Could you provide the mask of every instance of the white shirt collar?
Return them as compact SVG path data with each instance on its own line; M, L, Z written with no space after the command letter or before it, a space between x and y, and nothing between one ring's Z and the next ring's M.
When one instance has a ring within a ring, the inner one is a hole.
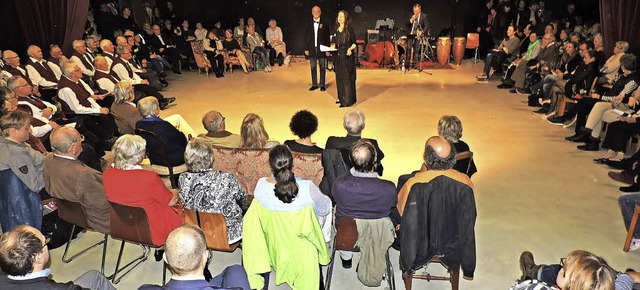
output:
M52 271L48 268L40 271L29 273L23 276L17 276L7 275L7 277L13 280L27 280L39 278L44 277L48 277Z
M72 160L76 160L76 158L69 156L60 155L55 153L54 152L54 156L66 159Z

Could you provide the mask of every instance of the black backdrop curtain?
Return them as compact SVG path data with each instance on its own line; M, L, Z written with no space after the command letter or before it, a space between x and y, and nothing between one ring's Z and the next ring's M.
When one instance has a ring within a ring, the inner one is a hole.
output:
M600 0L600 16L603 32L605 51L608 55L612 54L613 48L616 41L627 41L630 45L629 51L636 54L640 53L640 20L637 15L640 15L640 1L636 0Z
M81 39L83 34L87 18L89 5L89 0L15 0L16 7L25 39L27 43L37 45L46 53L50 44L59 44L66 56L72 52L72 40Z

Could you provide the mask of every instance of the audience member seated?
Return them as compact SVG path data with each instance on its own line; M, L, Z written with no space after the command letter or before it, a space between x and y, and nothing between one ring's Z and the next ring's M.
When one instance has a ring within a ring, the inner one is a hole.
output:
M60 79L62 74L61 70L62 66L62 62L70 60L62 53L62 52L61 48L57 45L56 44L52 44L49 49L49 54L50 56L47 60L52 63L58 65L60 68L59 76L56 71L55 69L53 73L56 73L56 79Z
M565 105L568 100L575 100L574 96L578 94L583 95L587 94L590 90L593 81L597 76L597 68L594 55L596 53L592 50L585 50L582 57L583 61L576 69L566 82L556 82L556 85L552 88L551 107L555 109L547 118L548 122L553 125L563 125L565 121L571 120L576 114L575 109L565 117Z
M83 152L82 142L84 138L74 128L63 128L56 129L51 135L51 144L53 152L46 156L44 164L44 177L45 187L48 193L54 197L82 204L83 209L87 217L87 221L90 227L95 230L102 233L109 233L109 224L110 218L109 205L105 196L102 173L85 165L76 158Z
M540 51L534 59L529 61L519 63L516 68L510 79L504 82L504 88L507 88L513 85L517 91L513 91L523 94L530 93L530 88L525 88L525 81L528 73L533 73L531 69L538 68L543 66L547 67L555 65L558 59L558 47L552 34L545 34L540 45L541 49Z
M242 49L236 38L234 38L230 29L225 30L225 38L222 42L223 47L227 52L229 56L233 56L237 57L244 71L247 75L249 72L248 70L252 65L248 62Z
M527 251L523 252L520 257L520 267L522 271L522 276L516 284L509 290L530 289L583 289L604 290L613 289L617 290L632 289L635 280L640 280L640 274L632 270L625 273L618 273L610 267L604 259L589 252L581 250L571 251L567 257L560 260L560 264L540 265L535 264L534 258L532 253Z
M214 110L208 112L204 115L202 119L202 123L204 127L207 131L207 133L198 135L198 137L201 137L207 142L211 145L215 146L233 148L237 148L241 146L241 139L240 135L236 134L226 131L226 126L225 117L219 112Z
M111 40L107 39L103 39L100 43L100 47L102 51L102 52L101 56L105 58L108 64L108 70L106 71L110 71L111 67L117 56L116 57L115 51L115 47L111 41Z
M143 208L147 213L152 241L156 245L161 245L165 243L166 238L170 232L182 224L178 193L178 189L168 189L157 173L143 169L140 164L145 157L146 141L140 136L127 134L118 138L113 148L114 158L113 167L104 171L104 188L107 199L111 202L130 206Z
M284 41L283 34L281 28L277 26L277 22L272 18L269 22L269 27L266 31L265 36L268 46L271 51L270 55L271 59L271 65L274 65L274 60L278 60L278 65L281 66L284 62L285 57L287 54L286 45Z
M311 135L317 131L318 125L318 119L314 114L307 110L303 110L295 113L292 118L289 125L290 130L297 136L300 137L296 140L286 140L283 145L287 145L292 152L307 153L317 154L323 152L322 148L318 147L315 143L311 141Z
M396 207L397 203L397 197L395 185L390 181L380 179L375 171L376 157L376 150L372 143L366 139L360 139L353 144L350 151L350 156L354 166L347 172L334 180L331 191L336 204L336 217L347 217L355 219L374 220L389 217L392 209ZM352 252L348 251L339 251L343 268L350 269L352 264ZM393 232L393 226L389 220L390 235L382 239L389 242L387 246L380 246L380 248L385 248L391 245L394 239ZM336 223L336 227L340 226Z
M138 103L138 108L143 118L136 123L136 129L141 129L152 132L162 138L166 144L169 164L167 164L162 156L155 152L160 149L161 144L154 140L146 140L148 148L154 148L148 152L148 156L152 164L164 166L177 166L184 165L184 151L187 144L187 137L172 124L158 117L159 111L159 106L156 98L150 97L142 98Z
M607 59L606 56L604 52L603 40L602 35L599 33L594 35L593 40L593 48L595 52L594 57L596 59L595 62L599 71L600 70L604 67Z
M57 92L57 86L61 76L61 69L58 65L49 62L43 59L43 54L41 50L38 46L32 45L29 46L27 51L29 58L25 66L25 68L32 84L38 87L43 99L51 101Z
M346 137L329 136L326 142L326 149L339 149L350 148L354 143L362 138L361 134L365 127L365 117L364 113L358 110L350 110L344 115L343 122L343 126L347 133ZM384 154L378 145L378 143L375 139L367 138L373 144L376 149L376 154L377 158L376 163L376 171L381 177L383 173L383 167L380 161L384 158ZM346 165L351 163L346 160L345 160Z
M620 63L620 59L627 51L629 47L629 43L625 41L619 41L615 43L613 51L614 54L606 61L604 65L600 70L600 76L597 83L599 85L603 85L607 84L612 85L619 75Z
M47 245L50 240L50 238L43 235L38 229L26 225L22 225L4 233L0 238L0 269L8 276L4 277L0 277L0 288L7 290L30 290L53 289L75 289L110 290L116 289L103 274L94 270L87 272L71 282L61 283L57 282L50 278L51 270L47 268L50 258L49 249Z
M214 34L220 37L223 35L224 35L225 31L222 27L221 21L217 21L214 26L214 27L210 30L214 32ZM203 36L206 37L206 34Z
M165 247L164 260L167 264L172 274L171 280L165 286L151 285L144 285L137 289L144 290L164 289L168 290L191 289L215 289L230 290L235 289L250 290L247 274L242 265L233 265L225 268L218 276L214 277L209 281L205 280L203 272L208 270L208 262L211 258L210 253L207 248L205 235L201 229L192 225L184 224L172 231L167 237Z
M571 73L575 70L582 60L581 55L576 51L577 43L573 42L569 42L565 44L565 49L557 69L551 71L545 75L542 81L532 85L530 89L542 99L547 100L551 98L551 91L555 83L559 80L563 80L565 76L569 77ZM536 111L536 113L546 114L552 111L549 105L548 105Z
M160 25L153 25L153 35L149 36L148 42L154 49L158 53L164 57L168 58L171 62L171 68L175 74L181 74L180 65L181 56L177 50L174 42L171 38L166 36L161 33Z
M109 114L109 109L100 106L96 101L104 99L107 95L93 95L93 91L82 79L82 72L80 67L74 62L68 62L63 65L63 71L64 75L59 82L59 87L58 96L64 116L70 120L77 119L81 119L86 128L94 134L103 142L101 148L107 150L114 141L117 128L113 119ZM102 151L97 149L96 151Z
M28 71L20 66L20 59L18 55L14 52L10 50L5 50L2 55L3 55L3 59L5 63L4 67L2 69L2 74L7 78L13 76L20 76L24 78L29 84L34 86L29 77ZM41 96L37 86L33 87L33 95Z
M616 82L611 90L604 95L593 93L590 98L584 98L580 100L577 108L580 120L575 127L581 126L578 130L582 133L574 139L568 141L583 142L588 143L583 146L578 146L578 149L590 151L597 151L599 146L600 136L604 122L609 123L618 121L622 114L633 115L637 110L636 106L639 102L632 94L636 91L640 82L640 77L636 71L637 67L637 59L635 55L631 54L626 54L620 58L622 74ZM624 156L624 150L620 153L609 152L603 159L614 159L621 160ZM599 159L600 164L605 161Z
M44 187L44 180L42 174L44 166L44 155L30 147L25 143L29 138L31 130L30 125L31 118L27 113L20 111L15 111L2 115L0 119L0 130L2 134L0 138L0 171L11 170L33 194L28 196L17 188L13 191L2 193L0 209L0 217L2 229L6 231L18 225L27 224L39 228L42 222L42 213L39 193ZM3 174L2 182L8 184Z
M238 26L235 27L233 31L233 36L237 41L239 44L244 45L244 36L245 26L245 22L243 18L239 18L238 22Z
M180 188L179 195L184 207L202 212L215 213L223 214L225 218L228 236L228 243L232 244L242 240L242 228L243 212L240 205L246 202L247 194L237 179L232 173L213 170L214 154L212 147L202 138L195 138L190 141L185 150L185 160L188 171L181 174L179 180Z
M210 31L207 36L203 41L203 46L204 52L211 63L213 72L214 72L217 78L224 77L224 54L223 47L222 43L218 37L213 31Z
M69 59L73 62L80 68L83 75L83 80L88 83L89 78L94 76L95 70L93 63L93 58L87 54L85 41L81 40L76 40L72 42L74 51Z
M86 53L92 63L94 59L98 54L99 40L97 36L92 35L88 35L85 39Z
M518 52L519 40L515 35L515 29L513 26L509 26L507 30L507 38L504 39L497 48L492 50L486 57L483 72L482 74L477 76L477 80L481 82L486 82L493 74L491 71L492 69L497 72L502 71L502 63L510 58Z
M196 29L194 30L194 34L196 38L196 40L202 41L203 40L207 37L208 33L207 29L203 28L202 23L200 22L196 22Z
M262 118L256 114L252 113L248 113L244 118L241 126L241 139L240 148L271 148L280 143L277 141L270 141L269 136L264 127Z
M263 63L265 72L271 72L272 70L271 66L269 61L268 52L265 48L265 42L263 38L256 31L255 26L248 26L247 29L246 42L251 52L256 54L259 56L259 60Z
M441 117L438 123L438 135L450 143L455 149L457 153L460 153L470 151L470 148L467 143L461 140L463 129L461 122L457 116L452 116L446 115ZM475 164L472 159L457 160L453 168L459 172L467 174L469 178L478 171ZM467 168L469 168L468 173Z
M32 94L32 88L25 79L20 76L13 76L7 80L7 88L15 92L16 97L18 98L18 105L23 107L33 118L31 122L32 126L33 135L41 139L47 148L51 146L47 146L49 133L53 130L59 128L59 124L55 121L54 116L57 111L57 107L54 105L37 97Z
M149 81L143 79L134 72L129 63L129 61L132 57L131 52L128 48L122 47L117 48L118 57L113 63L111 69L111 75L118 79L118 81L130 81L136 90L141 92L147 96L155 97L158 101L162 110L166 109L168 105L175 101L175 97L166 98L159 92L156 89L149 85Z
M529 35L526 50L520 55L514 61L510 63L505 74L505 77L500 80L505 84L511 84L510 80L518 67L526 67L526 64L530 61L535 59L538 55L542 47L541 43L536 32L531 32ZM507 88L503 85L499 85L498 88ZM515 93L516 89L511 92Z
M403 186L398 195L397 213L401 218L400 234L401 262L402 271L413 271L427 264L437 254L448 268L462 268L463 276L469 279L473 279L476 264L475 231L474 231L477 212L473 190L473 185L468 176L453 169L455 162L456 149L448 142L438 135L428 139L425 145L423 168ZM439 225L434 228L430 225Z
M110 73L110 69L109 58L101 56L96 56L94 63L96 70L93 79L96 84L96 88L99 94L113 95L116 83L120 80L116 77L115 77Z
M142 116L133 101L135 97L134 89L130 82L125 81L123 82L119 82L115 84L114 89L115 100L111 107L111 112L120 118L115 118L116 123L120 134L133 134L137 122L141 120Z

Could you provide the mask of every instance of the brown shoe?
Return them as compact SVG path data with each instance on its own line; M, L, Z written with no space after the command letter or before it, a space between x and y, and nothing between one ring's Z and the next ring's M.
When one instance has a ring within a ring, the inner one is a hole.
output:
M609 173L608 171L608 176L614 180L631 185L632 184L634 184L634 177L630 175L629 175L623 171L621 172L610 171Z
M519 262L521 271L522 271L522 275L520 280L523 281L529 279L536 279L537 277L537 271L539 268L535 263L534 258L532 253L528 251L524 251L520 256Z

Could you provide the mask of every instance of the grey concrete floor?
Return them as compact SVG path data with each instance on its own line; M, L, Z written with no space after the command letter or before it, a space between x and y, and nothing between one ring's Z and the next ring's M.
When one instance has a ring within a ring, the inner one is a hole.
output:
M525 250L533 251L537 263L556 263L573 249L584 249L605 257L615 269L638 268L638 253L623 253L622 246L626 234L617 202L619 184L607 178L607 168L592 162L603 153L581 152L563 138L572 134L572 130L548 124L526 106L526 97L494 88L498 83L476 84L474 76L480 73L482 63L465 62L453 70L432 70L433 75L411 71L405 75L398 71L376 70L358 70L358 102L355 107L365 112L367 118L364 136L377 139L384 153L385 178L396 182L398 176L419 168L425 139L437 133L437 120L444 114L455 114L463 121L465 140L473 151L479 172L473 176L478 213L476 228L477 264L474 281L461 280L460 289L507 289L520 274L518 263L519 254ZM211 78L192 72L170 77L171 85L164 94L178 97L177 103L161 115L180 114L199 132L204 132L199 121L207 110L216 109L226 117L227 131L238 132L245 113L254 112L263 117L271 139L282 141L295 138L288 128L289 119L297 110L308 109L317 115L320 123L319 130L312 137L322 148L328 136L345 134L342 128L342 116L346 111L333 103L337 95L333 73L327 72L328 92L307 92L310 82L308 62L299 62L288 67L274 68L274 73L255 72L248 76L238 71L221 79ZM53 275L57 281L72 280L87 270L99 268L99 249L69 264L60 261L63 249L55 249L51 255ZM117 284L117 289L134 289L145 283L160 283L162 265L151 258ZM355 267L345 271L338 263L334 270L333 289L368 289L356 279ZM241 249L233 253L215 253L210 269L215 274L228 265L241 263ZM120 242L110 241L108 251L107 272L113 272ZM413 289L449 289L448 283L415 281ZM391 250L391 257L395 268L397 289L404 289L398 267L398 252ZM99 239L99 234L82 234L75 244L80 245ZM132 258L140 247L128 245L124 256ZM288 289L287 285L271 285L270 289ZM429 270L439 270L434 264Z

